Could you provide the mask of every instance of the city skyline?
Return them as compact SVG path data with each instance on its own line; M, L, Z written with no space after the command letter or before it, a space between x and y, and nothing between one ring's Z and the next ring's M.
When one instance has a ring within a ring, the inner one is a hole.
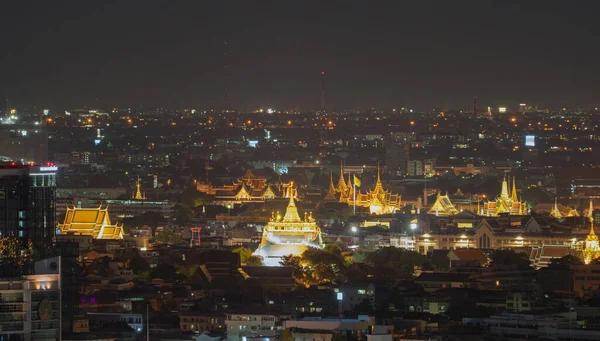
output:
M525 103L551 107L580 105L597 106L595 94L599 89L594 76L599 70L594 58L599 48L592 43L597 29L592 18L598 5L590 2L571 5L555 2L502 3L465 1L456 3L385 4L374 6L358 2L340 3L212 3L163 4L156 2L91 4L87 3L39 4L33 8L17 3L9 4L2 14L2 30L10 33L4 43L6 51L0 62L2 96L14 103L51 107L105 106L158 107L223 107L225 83L228 88L228 109L275 108L319 108L321 104L321 72L325 72L327 107L332 109L413 107L418 108L468 108L473 96L479 96L480 108ZM228 56L225 60L225 40Z

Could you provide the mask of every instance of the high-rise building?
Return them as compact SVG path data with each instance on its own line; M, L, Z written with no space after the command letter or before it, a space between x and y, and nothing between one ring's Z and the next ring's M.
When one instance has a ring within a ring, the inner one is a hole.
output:
M31 241L35 244L51 241L55 235L56 225L55 199L56 187L56 176L57 166L20 166L15 164L0 166L0 237L12 236Z
M409 151L410 149L409 142L401 139L390 140L386 145L385 158L386 165L386 169L390 172L394 174L401 175L406 175L407 171L407 167L409 159Z

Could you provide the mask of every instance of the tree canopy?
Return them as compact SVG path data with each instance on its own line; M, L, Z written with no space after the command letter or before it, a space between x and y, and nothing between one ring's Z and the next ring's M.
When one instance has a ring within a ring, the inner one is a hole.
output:
M233 250L234 253L238 253L240 256L240 262L242 265L253 266L261 266L262 264L262 257L254 255L250 249L243 247L239 247Z
M491 267L497 267L512 266L520 268L529 268L531 264L527 253L522 252L518 252L512 249L510 249L502 250L504 249L494 250L490 257L491 261Z
M179 235L173 231L168 229L163 230L157 233L154 239L158 242L165 244L174 244L183 241L183 240L180 235Z

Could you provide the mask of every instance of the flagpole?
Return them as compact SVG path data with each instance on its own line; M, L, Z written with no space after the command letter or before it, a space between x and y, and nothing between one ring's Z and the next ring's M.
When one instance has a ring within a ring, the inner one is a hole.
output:
M353 215L356 215L356 181L354 173L353 175L353 184L354 188L353 195Z
M58 256L58 271L59 277L58 275L59 296L59 341L62 341L62 294L63 296L62 287L62 256Z

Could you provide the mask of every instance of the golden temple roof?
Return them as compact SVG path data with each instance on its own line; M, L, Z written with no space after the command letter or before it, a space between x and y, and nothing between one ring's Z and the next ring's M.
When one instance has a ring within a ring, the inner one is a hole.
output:
M90 235L95 239L123 239L124 233L122 225L114 224L111 223L108 212L108 206L104 208L101 206L97 208L87 208L67 207L64 223L58 224L57 228L61 231L62 234L72 233L78 235Z

